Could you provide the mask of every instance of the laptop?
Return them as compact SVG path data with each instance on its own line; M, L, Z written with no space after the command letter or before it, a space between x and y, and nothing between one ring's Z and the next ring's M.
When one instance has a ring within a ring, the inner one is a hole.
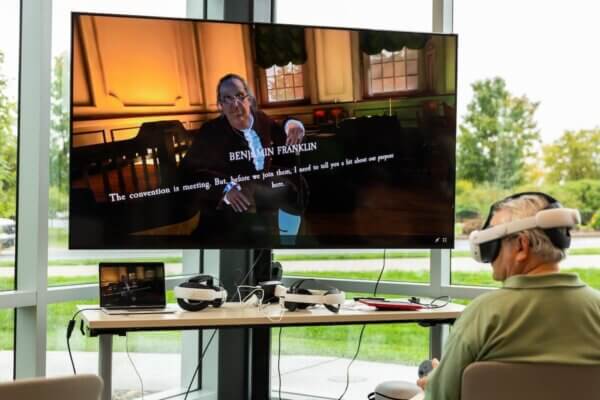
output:
M99 264L100 307L106 313L112 315L134 314L175 313L176 308L167 307L166 302L164 263L158 262L104 262Z

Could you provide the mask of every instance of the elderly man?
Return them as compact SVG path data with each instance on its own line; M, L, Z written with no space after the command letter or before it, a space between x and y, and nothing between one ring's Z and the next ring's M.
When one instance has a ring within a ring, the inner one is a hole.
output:
M200 222L195 233L205 240L226 238L241 245L253 240L262 247L277 240L277 228L292 236L297 232L304 199L303 180L298 174L291 173L296 162L296 152L292 149L303 141L304 128L301 122L291 119L281 126L255 107L255 100L244 78L234 74L226 74L217 84L217 99L220 116L203 124L180 166L184 183L193 184L199 182L209 183L208 190L198 190L201 208Z
M553 198L542 193L523 193L512 196L493 205L483 230L474 232L470 238L476 260L492 263L494 279L503 282L502 288L478 297L467 307L453 328L440 363L434 362L434 371L417 382L425 391L425 400L447 400L460 398L462 372L468 364L478 361L494 361L540 363L560 363L585 365L600 364L600 293L583 283L575 273L560 273L558 263L563 259L570 240L569 229L578 222L579 216L576 210L565 209Z

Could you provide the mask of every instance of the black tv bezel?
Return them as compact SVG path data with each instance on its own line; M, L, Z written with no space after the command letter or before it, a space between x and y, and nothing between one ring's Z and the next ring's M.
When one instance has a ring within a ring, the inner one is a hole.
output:
M71 12L70 69L69 85L70 89L69 108L69 155L73 150L73 111L74 107L73 98L73 80L74 60L73 56L75 20L81 16L91 16L148 19L152 20L194 22L218 23L238 25L265 26L299 27L317 29L327 29L347 31L392 32L392 33L450 37L454 37L455 51L454 84L455 90L453 95L458 103L458 33L446 33L415 31L398 31L386 29L372 29L366 28L317 25L283 24L268 22L251 22L229 21L206 18L165 17L127 14L84 12ZM133 250L156 249L172 250L177 249L289 249L307 250L324 248L318 244L309 246L298 245L270 247L248 245L244 247L234 244L229 246L223 244L200 247L192 238L177 237L177 246L161 246L167 241L172 240L173 236L160 236L128 237L128 244L117 243L73 247L71 225L69 224L68 249L85 250ZM368 246L353 244L341 244L328 248L335 249L353 249L358 248L373 249L386 248L409 249L453 249L455 237L454 228L449 236L425 235L414 235L403 237L401 245L386 246L383 242ZM452 199L456 197L456 148L457 128L454 132L454 151L451 161L453 165L451 182ZM71 200L72 164L69 164L69 221L71 217L73 205ZM455 199L450 209L454 210L451 215L452 227L456 224ZM334 104L348 104L354 101L342 101ZM455 115L455 126L457 126L457 115ZM392 240L397 240L398 236L394 236ZM289 105L291 109L297 105Z

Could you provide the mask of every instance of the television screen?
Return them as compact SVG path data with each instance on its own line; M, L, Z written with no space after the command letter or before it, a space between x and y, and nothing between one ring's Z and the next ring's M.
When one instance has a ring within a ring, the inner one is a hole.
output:
M455 35L208 21L74 13L72 17L70 190L69 246L73 249L156 248L451 248L454 241L454 214L457 39Z

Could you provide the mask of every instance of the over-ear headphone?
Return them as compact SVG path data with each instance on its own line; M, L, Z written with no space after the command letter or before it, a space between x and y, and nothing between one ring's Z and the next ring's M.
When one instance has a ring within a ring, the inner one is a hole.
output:
M283 295L283 305L288 311L303 310L310 306L317 304L323 304L330 312L338 313L345 299L345 293L331 286L326 290L307 289L302 287L303 284L307 282L316 282L316 279L302 279L292 283L292 284Z
M227 292L224 288L213 284L213 277L209 275L200 275L189 279L188 281L182 283L174 288L174 293L177 298L178 305L185 310L190 311L200 311L211 305L214 307L220 307L226 300L227 296Z
M517 232L535 228L542 229L554 246L560 249L565 249L569 247L571 242L570 229L580 223L580 216L577 210L565 208L553 197L541 192L524 192L512 195L492 205L487 218L481 230L472 232L469 237L473 257L478 261L488 263L493 261L499 254L502 238ZM516 199L526 195L533 195L542 197L549 203L544 209L537 212L534 216L490 227L491 220L500 205L510 200Z

